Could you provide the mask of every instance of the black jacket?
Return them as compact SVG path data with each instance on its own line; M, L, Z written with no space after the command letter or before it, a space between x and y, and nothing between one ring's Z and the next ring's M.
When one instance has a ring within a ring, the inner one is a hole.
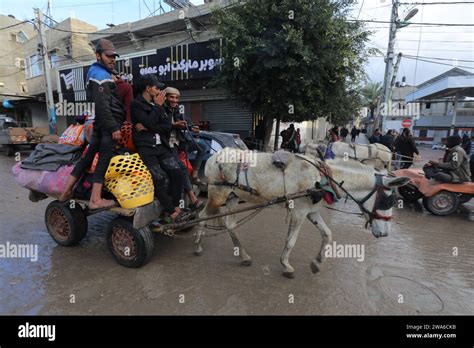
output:
M394 137L388 134L384 134L386 135L381 136L380 141L380 143L384 145L388 148L391 150L389 151L394 151L394 145L395 141Z
M412 137L399 136L395 141L395 145L396 151L399 151L401 155L412 157L414 153L419 154L419 152ZM403 159L406 160L410 160L408 159Z
M163 106L164 109L167 115L171 120L171 122L175 122L185 120L183 114L179 113L179 111L178 107L172 108L166 101ZM180 145L184 145L188 142L192 142L192 136L188 133L191 131L192 125L193 124L189 123L187 125L187 133L185 130L181 129L174 129L176 133L177 139L180 143Z
M145 131L137 132L134 126L133 131L133 141L138 150L142 147L154 147L163 146L169 149L170 147L169 142L172 129L172 120L166 113L163 107L149 103L140 94L135 98L131 104L131 116L133 125L140 123L148 130ZM161 144L157 142L158 138ZM157 138L157 133L159 137Z
M95 113L94 127L105 130L111 133L120 130L121 126L125 119L126 114L123 106L117 93L116 85L112 78L111 72L102 64L99 62L95 62L88 71L87 78L87 89L86 87L87 100L94 103Z

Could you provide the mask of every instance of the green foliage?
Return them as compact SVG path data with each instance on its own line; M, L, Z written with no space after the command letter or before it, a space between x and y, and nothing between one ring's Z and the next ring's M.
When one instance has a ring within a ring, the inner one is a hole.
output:
M250 107L253 111L268 118L279 118L283 121L303 121L332 115L332 121L341 122L348 119L361 107L361 99L357 91L359 83L364 78L363 65L370 51L365 48L370 32L365 30L360 22L346 20L354 0L331 1L327 0L256 0L238 3L226 8L216 9L213 13L213 18L218 34L224 39L222 52L225 62L220 73L213 81L213 85L224 88L234 97Z
M372 117L376 109L380 100L382 93L382 82L373 82L369 80L365 86L361 89L360 94L361 92L363 106L369 107Z

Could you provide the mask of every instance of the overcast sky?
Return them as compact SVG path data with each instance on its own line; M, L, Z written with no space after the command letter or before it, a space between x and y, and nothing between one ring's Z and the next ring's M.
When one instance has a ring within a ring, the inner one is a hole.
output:
M434 64L418 60L403 58L398 73L399 80L405 75L408 84L417 84L448 70L456 65L474 68L474 26L422 26L414 24L397 31L396 53L401 52L405 55L424 57L447 65ZM105 28L106 23L120 24L126 22L132 22L146 17L152 12L159 11L160 0L52 0L52 15L55 20L60 21L72 16L96 26L100 29ZM469 24L474 25L474 4L448 5L437 4L433 5L417 5L419 12L411 21L415 23L446 23ZM359 0L351 16L360 20L390 21L391 0ZM46 11L47 0L0 0L0 13L5 14L12 14L19 19L30 19L34 18L33 7L39 7ZM370 46L379 48L385 54L388 41L388 23L366 23L367 27L372 29L375 33L371 38ZM383 57L372 57L366 67L367 74L373 81L382 81L385 67ZM456 0L400 0L404 3L429 3L452 2ZM402 5L399 12L400 16L414 6ZM195 4L202 4L203 0L191 0ZM162 3L163 8L169 9L166 4ZM474 69L465 69L473 73Z

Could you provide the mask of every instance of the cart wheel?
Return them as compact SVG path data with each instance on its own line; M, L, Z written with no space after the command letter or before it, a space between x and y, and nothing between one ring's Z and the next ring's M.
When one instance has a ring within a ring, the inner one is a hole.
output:
M57 243L63 246L72 246L80 242L86 235L88 227L87 219L82 208L78 204L73 208L69 207L68 203L62 203L56 200L52 202L47 206L45 214L45 221L48 232Z
M405 200L409 203L414 203L418 201L419 199L423 197L423 194L419 191L417 187L411 184L408 184L397 188L399 193L403 198Z
M122 217L119 217L110 222L107 233L107 244L117 262L123 266L133 268L138 268L147 263L153 254L154 246L153 234L148 227L137 229L133 228L133 224L128 220Z
M458 210L459 204L459 197L456 193L443 190L432 196L423 198L423 207L431 213L435 215L441 216L445 216L449 215L453 213Z
M15 154L15 147L12 145L6 145L6 156L11 157Z

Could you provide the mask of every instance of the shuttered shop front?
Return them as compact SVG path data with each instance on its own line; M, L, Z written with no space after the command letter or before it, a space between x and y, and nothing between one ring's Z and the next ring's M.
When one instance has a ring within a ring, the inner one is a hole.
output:
M252 124L253 120L251 111L242 107L235 102L227 100L221 100L217 101L207 101L202 103L202 120L209 121L211 131L217 131L234 133L238 133L242 137L247 137L252 129Z

